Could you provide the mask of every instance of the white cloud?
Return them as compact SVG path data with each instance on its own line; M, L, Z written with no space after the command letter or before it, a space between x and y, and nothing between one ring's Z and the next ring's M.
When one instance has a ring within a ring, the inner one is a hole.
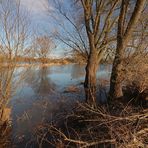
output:
M30 11L33 15L36 14L41 14L41 15L45 13L46 13L47 9L47 7L48 5L46 0L21 0L21 5L26 9Z

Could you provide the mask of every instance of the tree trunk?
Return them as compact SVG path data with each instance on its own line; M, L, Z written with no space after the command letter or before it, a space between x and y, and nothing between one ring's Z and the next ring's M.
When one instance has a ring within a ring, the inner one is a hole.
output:
M124 0L122 0L121 8L118 23L117 41L117 45L115 58L113 64L112 72L111 76L110 85L109 97L110 99L121 98L123 95L122 90L123 72L123 68L122 70L123 64L122 64L125 54L125 49L127 45L130 40L133 30L134 27L138 21L138 19L139 19L145 4L146 0L137 0L135 6L134 10L130 19L125 30L124 25L125 25L124 23L126 18L128 6L128 1Z
M92 105L93 106L97 105L96 104L96 74L98 66L98 61L96 52L92 52L94 53L90 53L90 56L86 66L86 73L84 85L85 92L86 98L86 102Z
M118 42L117 49L117 50L113 64L112 72L111 75L110 84L110 88L109 95L110 99L119 98L121 98L123 96L122 87L123 76L122 72L123 68L122 65L123 67L122 61L123 63L123 57L124 47L122 43L122 40L119 44Z

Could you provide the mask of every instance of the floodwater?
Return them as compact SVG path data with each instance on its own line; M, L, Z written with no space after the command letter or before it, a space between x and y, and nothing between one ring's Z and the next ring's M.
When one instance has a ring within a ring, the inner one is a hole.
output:
M83 84L85 72L85 66L73 64L73 65L56 66L44 67L31 67L27 69L25 68L18 68L15 74L14 82L18 81L15 86L15 91L13 91L13 95L10 104L11 108L12 130L12 138L16 146L23 142L28 140L32 138L35 133L37 126L41 125L42 123L50 121L55 119L59 113L64 112L64 111L72 108L73 104L77 101L84 101L85 97L83 88ZM104 88L104 84L107 89L109 82L111 66L109 65L101 65L98 69L97 76L98 80L99 88ZM102 103L104 100L105 102L103 93L100 93L98 97ZM22 148L24 145L22 143ZM100 90L100 92L104 89Z

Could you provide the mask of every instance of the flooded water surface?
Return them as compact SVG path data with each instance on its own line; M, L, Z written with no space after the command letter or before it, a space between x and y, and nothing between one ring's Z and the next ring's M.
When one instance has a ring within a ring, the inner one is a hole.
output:
M16 145L24 140L24 141L35 133L36 127L45 122L49 121L54 120L59 113L64 111L70 109L76 101L85 101L85 96L83 88L84 77L85 73L85 66L79 65L65 65L63 66L37 67L23 68L18 68L15 75L14 82L18 81L10 103L11 108L12 112L11 112L13 128L12 133L13 140ZM97 75L98 81L99 86L102 87L104 86L108 87L108 82L110 75L111 65L101 65L98 69ZM101 93L98 95L103 98ZM100 101L104 101L103 99Z

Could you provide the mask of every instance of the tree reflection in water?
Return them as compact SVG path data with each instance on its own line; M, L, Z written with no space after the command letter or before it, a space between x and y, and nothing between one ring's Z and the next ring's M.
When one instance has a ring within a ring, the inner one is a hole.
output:
M39 69L38 76L38 87L34 87L36 88L34 89L36 93L40 96L47 96L47 95L55 92L56 86L54 82L48 77L48 74L51 72L48 70L51 70L46 68L48 67L42 67Z
M84 77L85 71L84 66L76 64L75 63L72 67L71 71L71 75L72 79L78 79Z
M29 71L28 72L28 77L26 77L26 81L29 85L34 91L34 92L36 95L37 96L42 98L43 97L47 97L47 96L52 94L55 93L56 88L56 84L47 76L50 74L50 69L47 67L42 66L44 67L40 67L37 69L32 69Z
M34 91L32 92L27 91L24 93L31 93L28 97L27 94L25 96L21 96L21 94L20 93L19 99L23 100L24 102L23 104L19 104L19 107L17 104L16 108L18 108L18 112L22 112L19 114L17 112L14 114L18 114L16 126L15 132L14 130L15 135L22 136L23 134L27 138L26 136L30 131L33 132L33 128L44 122L44 121L49 119L50 121L50 118L54 112L59 109L58 103L59 104L55 98L57 98L58 97L56 93L56 85L48 76L50 73L50 68L48 67L33 67L28 70L25 78L25 84L28 84L26 85ZM25 90L27 88L24 88L24 92ZM18 138L18 140L17 143L19 140Z

